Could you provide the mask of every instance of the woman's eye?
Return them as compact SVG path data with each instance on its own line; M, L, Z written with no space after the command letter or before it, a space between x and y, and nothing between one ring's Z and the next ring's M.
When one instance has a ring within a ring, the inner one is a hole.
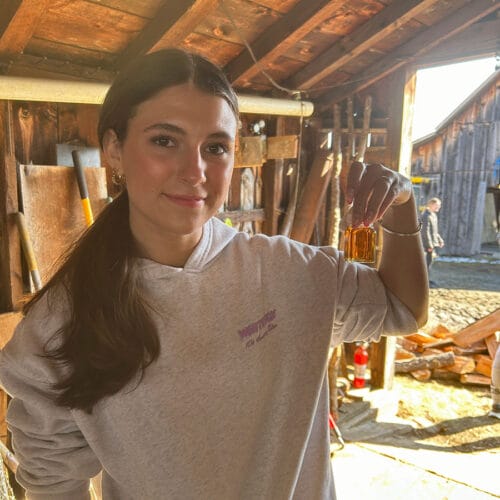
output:
M219 143L214 143L216 144L211 144L207 146L207 151L212 154L217 155L221 155L228 152L229 148L225 144Z
M151 139L152 142L157 145L163 147L171 147L174 145L174 141L171 137L167 136L156 136Z

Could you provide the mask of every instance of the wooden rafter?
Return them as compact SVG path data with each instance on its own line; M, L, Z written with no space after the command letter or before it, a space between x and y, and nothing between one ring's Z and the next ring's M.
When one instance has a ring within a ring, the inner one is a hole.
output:
M284 16L263 33L251 46L258 63L256 64L246 49L228 64L224 69L230 80L236 84L241 84L243 80L249 79L268 64L282 55L317 26L339 9L343 1L319 0L302 0Z
M40 18L49 5L50 0L3 0L1 9L0 34L0 59L7 63L22 53L35 31L38 22Z
M423 31L406 43L400 46L394 51L363 71L353 76L354 83L346 84L323 95L320 100L320 106L324 109L365 88L402 66L414 60L447 39L462 31L475 22L500 8L500 3L496 0L475 0L442 21Z
M187 35L193 31L196 27L208 14L216 9L219 0L196 0L189 9L187 9L179 19L172 25L161 39L162 46L174 46L180 44L185 39Z
M10 67L9 73L18 76L26 76L42 78L47 77L65 80L83 80L88 81L111 82L116 75L116 73L100 67L80 64L68 61L63 61L48 57L43 57L26 54L22 54L16 58L15 62Z
M166 1L146 27L128 46L117 59L115 63L115 68L120 68L139 55L147 53L157 45L161 39L162 45L175 45L181 42L208 13L216 8L217 4L217 0L176 0L174 1Z
M22 0L4 0L3 5L2 15L0 18L0 39L4 34L15 15L19 8Z
M393 3L374 16L351 35L346 36L317 57L314 61L295 74L285 85L294 88L308 89L382 40L413 18L431 7L439 0L400 0Z
M470 26L452 38L447 40L434 49L433 51L416 60L417 65L431 65L441 63L446 63L463 61L467 59L494 56L498 50L500 27L500 17L495 19L479 22ZM475 43L470 43L472 39Z

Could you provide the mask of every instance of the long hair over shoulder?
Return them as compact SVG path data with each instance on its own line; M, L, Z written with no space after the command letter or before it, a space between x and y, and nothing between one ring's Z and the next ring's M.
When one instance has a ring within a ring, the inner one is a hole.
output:
M61 331L57 332L45 346L46 356L69 367L68 376L55 385L59 395L56 401L59 405L91 411L94 404L103 397L118 392L139 370L143 370L159 356L159 342L147 303L136 277L133 263L135 252L134 243L128 222L128 197L125 190L105 209L78 242L59 269L45 286L23 309L26 315L42 295L56 286L61 286L65 292L70 310L68 320Z
M145 369L159 357L160 343L147 299L143 293L134 263L137 251L129 223L129 199L125 189L99 216L68 255L62 265L50 280L23 308L26 314L40 298L51 290L61 288L67 292L69 308L68 321L45 345L45 355L68 368L67 373L55 386L58 391L56 404L89 412L100 399L117 393L138 373L142 375ZM120 73L109 90L101 109L98 130L99 139L102 147L104 134L109 130L113 130L121 143L126 140L129 119L134 116L138 106L165 88L190 82L204 92L225 99L237 117L238 113L237 97L221 70L203 57L175 49L165 49L138 58Z

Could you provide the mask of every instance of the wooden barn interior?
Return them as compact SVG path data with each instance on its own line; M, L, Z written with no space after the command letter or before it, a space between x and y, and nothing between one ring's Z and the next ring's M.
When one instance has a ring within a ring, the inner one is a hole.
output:
M19 318L23 301L50 276L58 259L86 227L74 171L73 150L83 164L94 217L116 193L111 173L100 157L96 129L100 105L111 80L135 56L173 45L204 55L223 68L239 95L241 110L240 142L229 196L219 216L242 231L280 234L315 245L340 245L340 217L343 204L342 186L352 158L363 158L367 162L380 162L410 176L412 108L415 94L415 75L417 68L495 55L500 48L500 1L494 0L25 0L3 0L0 19L0 348L8 341ZM371 372L373 387L390 387L393 361L391 341L384 340L373 349ZM4 418L8 397L0 395L0 436L5 444L7 435Z

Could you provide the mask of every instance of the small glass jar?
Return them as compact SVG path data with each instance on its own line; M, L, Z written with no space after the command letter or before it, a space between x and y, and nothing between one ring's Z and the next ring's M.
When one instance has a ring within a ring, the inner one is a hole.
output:
M375 263L376 245L376 232L372 225L368 226L369 227L362 226L355 228L348 226L344 234L344 251L346 260L367 263Z
M353 227L351 223L352 219L350 207L346 212L343 219L345 229L344 234L344 255L346 260L364 263L374 263L376 259L376 232L373 226L374 225Z

